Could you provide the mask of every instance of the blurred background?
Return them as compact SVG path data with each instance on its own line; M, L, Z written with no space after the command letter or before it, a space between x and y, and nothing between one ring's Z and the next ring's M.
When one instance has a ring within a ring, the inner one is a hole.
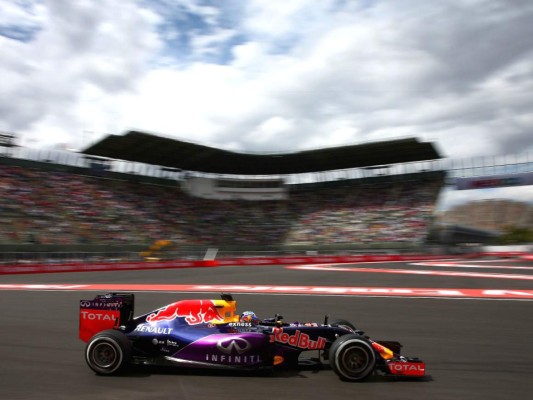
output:
M237 153L139 132L129 132L120 136L110 135L81 152L32 150L16 146L16 135L5 134L0 161L0 251L4 262L53 259L69 260L178 259L200 259L211 248L220 256L239 256L285 254L355 254L363 252L386 253L449 253L478 251L481 245L525 245L533 243L533 207L531 202L493 197L495 189L526 189L533 181L532 162L525 156L506 157L509 162L493 163L493 158L484 159L481 166L474 161L441 158L434 143L411 138L283 154L259 154ZM471 196L446 209L438 209L443 197L469 191Z

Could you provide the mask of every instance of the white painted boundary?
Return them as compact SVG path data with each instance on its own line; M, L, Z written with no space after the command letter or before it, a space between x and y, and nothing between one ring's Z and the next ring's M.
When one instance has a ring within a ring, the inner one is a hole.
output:
M434 288L404 288L382 287L348 287L326 286L282 286L260 285L172 285L150 284L0 284L0 291L72 291L76 292L89 291L111 292L115 291L128 292L148 292L219 293L223 292L234 293L296 295L354 296L365 297L393 297L416 298L445 299L480 299L503 300L533 300L533 290L491 289Z

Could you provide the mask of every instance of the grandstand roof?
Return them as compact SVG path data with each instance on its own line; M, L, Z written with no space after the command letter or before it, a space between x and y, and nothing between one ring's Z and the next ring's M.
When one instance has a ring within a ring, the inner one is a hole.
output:
M415 138L411 138L354 145L303 151L292 153L268 154L238 153L136 131L131 131L122 136L109 135L82 152L83 154L149 164L189 171L219 174L250 175L282 175L356 168L439 159L440 156L432 143L422 142Z

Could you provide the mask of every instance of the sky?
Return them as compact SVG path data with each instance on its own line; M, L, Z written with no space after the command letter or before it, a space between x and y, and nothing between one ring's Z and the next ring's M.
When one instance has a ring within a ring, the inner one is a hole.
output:
M18 144L25 147L82 149L110 134L121 134L129 130L138 130L238 152L289 152L410 137L434 142L443 157L466 158L531 152L533 158L533 1L525 0L187 0L0 0L0 131L16 134ZM447 191L442 200L447 206L474 198L511 198L533 202L531 186L483 191Z

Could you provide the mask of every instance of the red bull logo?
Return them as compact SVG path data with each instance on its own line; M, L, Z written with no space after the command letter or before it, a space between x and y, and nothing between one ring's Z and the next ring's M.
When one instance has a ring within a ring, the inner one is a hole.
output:
M215 305L212 300L186 300L173 303L147 316L146 322L170 321L180 317L184 317L187 324L192 325L203 323L223 321L223 317L219 313Z
M310 350L314 350L325 349L326 339L322 337L318 337L317 340L312 340L309 335L297 329L294 334L290 335L281 328L276 327L272 329L272 334L270 337L270 343L279 342L277 343L287 344L301 349Z

